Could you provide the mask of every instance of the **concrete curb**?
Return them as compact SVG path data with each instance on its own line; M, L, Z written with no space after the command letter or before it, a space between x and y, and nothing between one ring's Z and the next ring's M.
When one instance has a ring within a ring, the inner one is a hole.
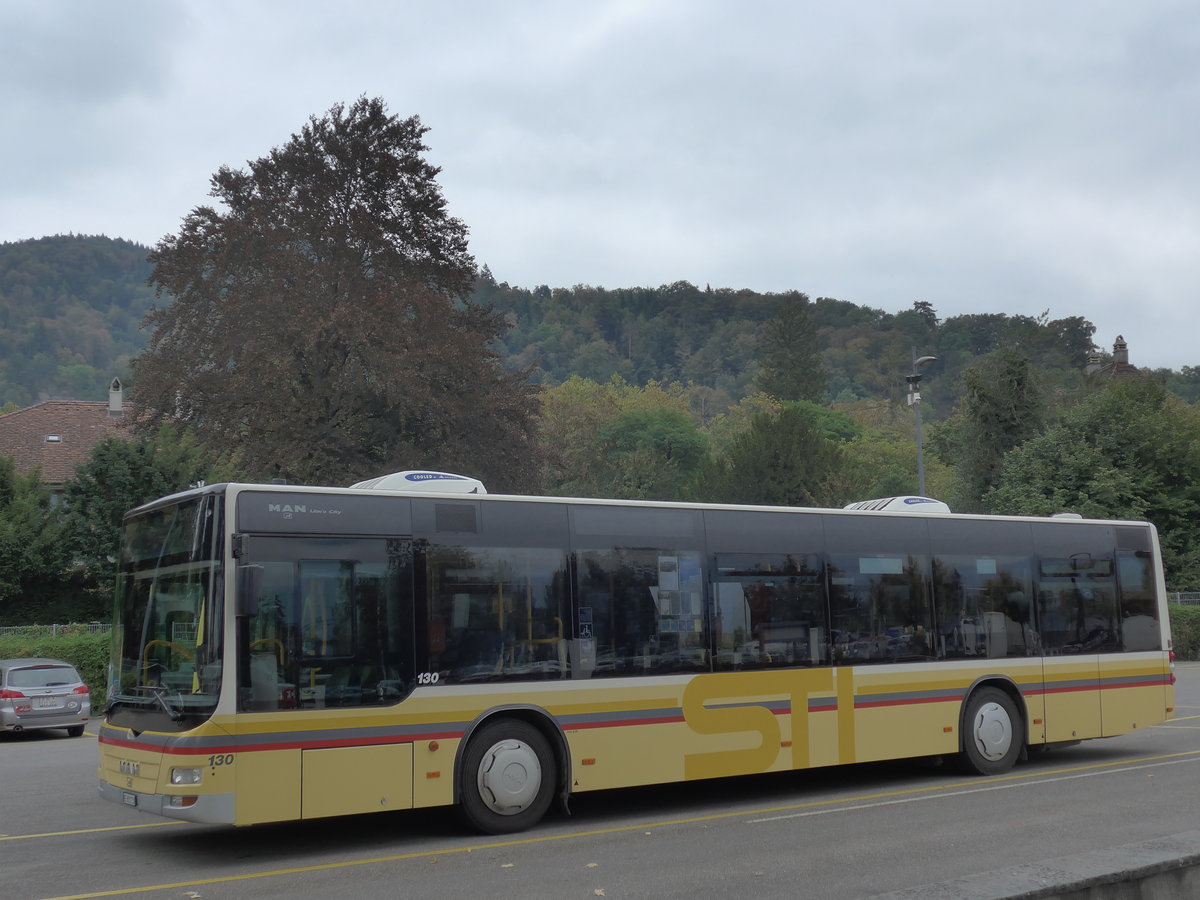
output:
M1099 849L1002 870L875 895L870 900L1052 900L1192 900L1200 895L1200 829L1113 848Z

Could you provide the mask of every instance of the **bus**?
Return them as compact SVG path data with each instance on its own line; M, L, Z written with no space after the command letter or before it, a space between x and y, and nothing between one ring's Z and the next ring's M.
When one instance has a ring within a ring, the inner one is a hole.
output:
M128 512L123 525L106 713L99 734L100 793L113 802L174 819L238 825L455 805L470 827L496 834L528 829L555 803L587 791L916 757L954 757L972 774L1002 774L1029 750L1128 733L1170 718L1174 705L1173 668L1159 539L1148 522L952 514L933 503L841 510L494 495L473 479L407 476L339 488L257 484L204 485Z

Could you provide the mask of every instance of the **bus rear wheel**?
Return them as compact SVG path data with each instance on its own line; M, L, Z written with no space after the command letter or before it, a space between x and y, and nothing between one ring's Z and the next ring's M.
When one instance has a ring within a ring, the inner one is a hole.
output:
M1006 692L994 687L984 687L972 693L968 700L963 722L963 747L960 757L963 768L969 772L985 775L995 775L1008 771L1014 765L1024 743L1022 718L1015 702Z
M486 724L470 739L460 769L460 813L472 827L489 834L513 833L531 827L543 817L552 800L556 781L556 764L549 743L541 731L528 722L515 719L501 719Z

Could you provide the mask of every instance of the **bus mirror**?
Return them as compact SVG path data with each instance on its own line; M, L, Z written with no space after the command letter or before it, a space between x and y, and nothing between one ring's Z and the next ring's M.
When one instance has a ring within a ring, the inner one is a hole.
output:
M264 570L262 566L254 565L244 565L238 567L238 615L253 616L258 614Z

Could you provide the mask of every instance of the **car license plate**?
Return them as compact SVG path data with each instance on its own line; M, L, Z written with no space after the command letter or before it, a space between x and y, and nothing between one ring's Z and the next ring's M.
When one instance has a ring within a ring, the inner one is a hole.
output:
M57 708L61 706L61 702L60 698L52 697L34 697L34 708L44 709L51 708Z
M130 792L122 792L122 800L125 805L136 807L137 805L137 797L135 793Z

